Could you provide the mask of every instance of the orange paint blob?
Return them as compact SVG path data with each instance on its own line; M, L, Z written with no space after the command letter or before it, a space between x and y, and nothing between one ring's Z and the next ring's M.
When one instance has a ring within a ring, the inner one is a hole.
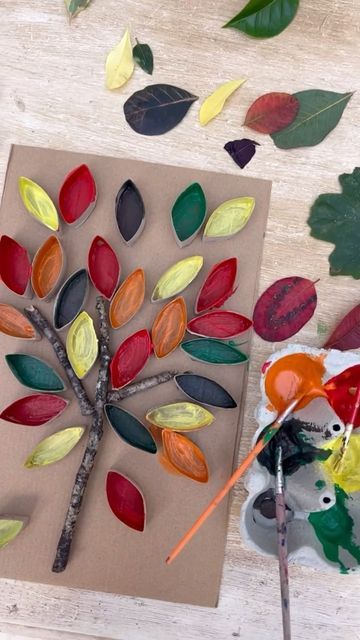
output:
M164 429L162 433L162 438L165 456L170 463L179 473L199 482L206 483L209 477L208 469L205 457L200 448L189 439L181 434L170 430Z
M109 315L110 324L113 329L117 329L123 326L134 316L143 304L145 293L145 275L143 269L138 268L129 275L117 290L110 304Z
M157 315L152 326L151 336L155 355L159 358L163 358L175 350L183 338L186 330L187 316L186 304L184 298L180 296L164 306Z
M52 235L41 245L34 258L32 270L32 286L35 293L38 298L43 299L50 295L58 283L62 272L64 259L61 244L56 236Z
M5 334L12 337L24 339L33 340L36 338L36 333L34 328L24 315L14 307L8 304L0 304L0 331Z
M273 409L280 413L287 407L292 400L305 394L306 396L298 405L297 409L303 408L312 400L316 397L327 397L323 387L322 381L325 371L324 360L324 356L314 356L304 353L295 353L279 359L272 364L267 370L265 377L265 390Z

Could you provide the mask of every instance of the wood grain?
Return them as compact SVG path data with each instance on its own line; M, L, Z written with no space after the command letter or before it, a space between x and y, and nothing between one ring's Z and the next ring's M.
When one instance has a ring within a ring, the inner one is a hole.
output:
M234 30L223 30L219 27L246 4L240 0L157 0L97 0L69 26L61 0L0 0L0 100L1 118L0 181L2 185L11 142L128 157L235 173L240 171L222 148L226 141L249 134L241 125L248 107L257 96L272 90L293 92L308 88L321 88L342 92L358 89L360 62L359 42L360 6L357 0L302 0L296 19L284 33L269 41L255 41ZM226 561L218 610L210 610L1 580L0 613L0 638L80 639L84 637L135 640L151 639L198 640L225 639L257 640L263 636L276 640L282 638L277 559L261 558L245 548L238 534L238 515L245 493L241 484L234 492L229 529ZM355 93L337 129L318 147L288 151L277 150L269 137L256 136L261 146L246 170L246 174L273 180L272 206L266 236L260 290L281 276L296 275L321 279L317 286L319 307L310 323L296 336L296 341L319 347L325 338L317 335L318 322L325 323L330 330L359 297L359 283L347 277L329 278L327 256L332 246L310 239L306 222L310 205L319 193L338 190L337 175L353 170L360 158L360 96ZM138 68L129 83L119 92L108 93L104 86L104 62L107 52L118 42L127 24L140 41L151 44L156 62L152 81L179 84L203 99L221 82L245 75L249 80L228 103L224 112L204 129L198 124L196 104L176 130L154 140L138 136L126 126L122 112L123 102L131 93L149 83L149 78ZM290 566L293 632L293 640L355 640L360 638L358 604L360 576L330 575ZM254 339L246 412L240 457L248 450L255 427L253 412L259 399L258 368L276 346Z

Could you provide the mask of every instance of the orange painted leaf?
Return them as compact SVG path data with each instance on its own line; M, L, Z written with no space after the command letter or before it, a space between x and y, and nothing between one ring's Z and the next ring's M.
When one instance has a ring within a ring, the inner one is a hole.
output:
M115 471L109 471L107 475L106 484L106 492L109 505L112 512L119 520L129 527L138 531L143 532L145 525L145 504L143 496L138 487L126 477Z
M162 358L168 355L175 350L182 340L185 334L186 329L187 317L186 304L184 298L180 296L164 306L157 315L153 324L151 334L153 346L155 354L158 358Z
M114 293L118 283L120 274L120 264L114 251L107 241L98 235L94 239L91 245L88 256L88 268L91 281L95 287L105 298L110 299Z
M31 281L34 292L39 299L47 299L55 290L60 281L64 265L64 257L62 248L57 236L51 235L40 247L35 255L33 262L32 269Z
M36 332L33 326L25 316L17 309L11 305L2 303L0 305L0 331L6 335L17 338L31 340L35 340L37 336Z
M196 481L204 483L208 482L209 474L205 457L200 448L196 445L188 438L176 432L164 429L162 435L164 451L166 457L172 466L180 473Z
M129 275L120 286L114 296L110 304L109 315L110 324L113 329L117 329L121 327L131 320L139 310L143 304L145 293L145 275L143 269L138 268Z
M120 344L110 364L111 383L114 389L119 389L125 386L133 380L144 367L147 362L152 350L152 346L149 332L145 328L131 335Z
M296 97L287 93L277 92L272 92L259 97L250 107L246 115L244 124L250 128L261 133L269 134L274 133L283 129L292 123L296 118L299 108L299 102Z
M356 349L360 347L360 304L358 304L345 316L337 326L324 345L324 348L331 348L343 351L350 349Z

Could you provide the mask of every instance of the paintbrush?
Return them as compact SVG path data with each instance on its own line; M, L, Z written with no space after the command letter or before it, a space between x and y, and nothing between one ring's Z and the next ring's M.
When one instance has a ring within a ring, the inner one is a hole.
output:
M276 420L265 429L263 435L259 440L240 465L235 471L220 491L208 505L199 517L172 550L166 560L166 563L169 564L174 560L215 509L224 497L228 494L231 489L250 466L262 450L266 447L269 442L275 435L279 429L307 393L303 393L290 402L283 412L278 416Z
M282 461L282 449L279 445L276 449L276 472L275 495L278 555L280 583L281 600L283 635L283 640L291 640L290 611L288 568L287 535L286 508L284 490L284 481Z
M353 410L350 419L350 421L346 424L344 433L343 433L341 446L336 460L334 464L334 470L338 473L341 469L344 459L355 424L356 419L360 406L360 383L355 392L355 398Z

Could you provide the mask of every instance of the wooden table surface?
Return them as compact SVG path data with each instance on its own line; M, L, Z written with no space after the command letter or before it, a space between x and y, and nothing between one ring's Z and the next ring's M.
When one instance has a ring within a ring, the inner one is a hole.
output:
M241 0L121 0L93 0L92 6L69 25L61 0L0 0L0 106L1 128L0 181L2 185L11 142L135 158L241 174L222 148L226 141L253 134L241 127L246 109L257 96L273 90L293 92L314 87L341 92L356 90L360 73L359 35L360 5L357 0L301 0L298 15L290 27L278 37L267 41L255 41L234 30L221 30L221 25L238 12L245 2ZM239 511L246 492L240 483L234 493L219 608L206 609L4 580L0 582L0 638L84 639L89 638L179 640L257 640L262 637L278 640L282 637L277 560L258 556L244 546L238 532ZM262 143L245 174L273 180L272 202L265 243L260 290L281 276L300 275L314 279L320 277L316 315L296 337L296 342L319 346L324 338L318 333L319 323L332 327L348 308L359 301L359 286L352 278L329 278L327 258L331 246L311 239L306 221L311 203L319 193L338 190L337 175L352 171L360 159L360 95L355 93L339 125L323 143L313 148L284 151L275 148L269 137L254 135ZM104 60L109 50L118 42L127 24L139 40L151 44L155 59L155 71L151 81L178 84L204 99L217 85L229 79L247 76L248 80L217 119L203 129L198 123L196 105L176 130L155 139L138 136L126 125L122 112L123 102L132 92L148 84L149 78L138 69L128 84L118 92L107 92L104 87ZM355 640L360 638L359 590L360 576L331 575L299 567L290 567L293 640ZM259 365L277 347L256 338L253 343L252 360L240 456L247 451L256 425L252 415L259 398L258 379Z

